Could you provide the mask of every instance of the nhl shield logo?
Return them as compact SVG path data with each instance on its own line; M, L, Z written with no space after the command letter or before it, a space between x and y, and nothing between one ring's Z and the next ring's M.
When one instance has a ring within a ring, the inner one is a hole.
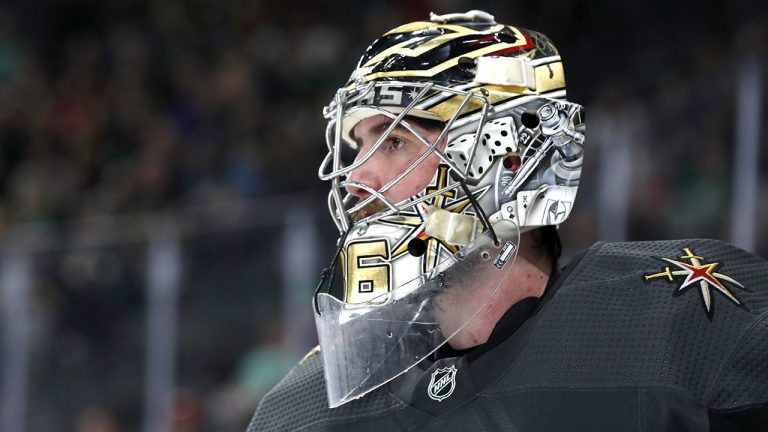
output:
M432 399L440 402L452 395L456 384L455 379L457 370L455 366L451 365L450 367L444 368L439 368L432 373L429 385L428 386L428 396Z

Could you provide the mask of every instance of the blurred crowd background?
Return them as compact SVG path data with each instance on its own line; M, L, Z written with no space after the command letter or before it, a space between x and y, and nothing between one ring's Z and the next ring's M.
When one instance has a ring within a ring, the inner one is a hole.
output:
M0 345L0 430L7 432L67 430L83 432L242 431L259 398L315 343L310 301L316 276L331 255L336 234L326 210L325 189L315 174L325 150L321 109L350 74L362 50L386 29L436 13L486 9L503 22L543 31L557 43L565 62L569 99L586 105L589 116L585 168L573 217L561 227L567 257L599 239L612 240L712 237L733 241L768 257L768 150L765 128L768 67L768 20L763 2L584 0L509 1L421 0L317 1L29 0L0 2ZM757 140L757 153L745 153L746 166L737 164L738 144Z

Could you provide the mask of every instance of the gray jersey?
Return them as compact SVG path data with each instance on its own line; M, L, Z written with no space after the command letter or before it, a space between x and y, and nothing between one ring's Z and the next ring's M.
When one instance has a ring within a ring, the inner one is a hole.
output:
M262 400L247 431L420 431L707 431L716 426L735 427L740 413L756 412L746 423L764 432L768 400L768 264L763 260L727 244L710 240L682 240L658 242L598 243L551 280L543 298L516 304L496 329L488 343L468 353L435 361L426 360L383 387L337 408L329 410L326 398L321 355L311 355L296 367Z

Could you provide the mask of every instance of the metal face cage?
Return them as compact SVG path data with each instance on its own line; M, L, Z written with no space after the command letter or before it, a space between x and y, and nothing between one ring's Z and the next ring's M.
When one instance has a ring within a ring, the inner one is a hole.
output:
M475 153L470 154L466 165L461 169L437 147L453 131L470 127L475 134L475 145L491 110L486 92L474 90L478 83L452 88L433 83L394 81L375 81L339 90L330 104L324 108L324 116L328 121L326 132L327 153L320 166L318 173L320 180L331 181L331 188L328 198L329 211L339 231L346 232L353 221L352 215L377 199L382 201L386 207L383 211L368 216L357 222L367 224L426 201L456 187L454 184L399 203L394 203L385 196L387 192L411 172L433 152L449 167L456 181L465 181ZM414 135L425 148L425 152L401 172L377 190L367 185L347 179L349 174L369 160L399 125ZM379 114L393 120L365 154L358 154L353 162L344 163L342 155L344 146L355 147L347 135L350 119L369 117ZM409 116L443 120L444 126L434 141L430 142L419 129L405 119ZM429 109L450 99L456 102L456 108L447 118L435 114ZM369 192L368 196L358 201L345 187L354 187ZM399 89L401 97L393 97L393 89ZM409 97L402 97L406 89L410 90ZM469 106L475 108L469 113L464 113Z

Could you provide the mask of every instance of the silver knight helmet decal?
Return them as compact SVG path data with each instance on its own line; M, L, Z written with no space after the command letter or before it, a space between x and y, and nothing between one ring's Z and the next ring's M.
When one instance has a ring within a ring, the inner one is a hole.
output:
M728 285L741 289L746 289L743 285L729 276L720 272L714 271L724 263L716 262L708 262L704 257L698 256L689 248L683 248L684 254L677 259L663 257L655 258L669 264L661 272L643 275L643 280L647 283L659 279L676 284L675 295L679 295L691 289L698 291L705 310L709 319L713 317L714 309L712 292L713 288L731 302L740 307L745 308L741 301L735 296Z
M456 386L456 376L457 370L454 364L449 367L436 369L432 374L427 389L427 393L430 398L436 401L440 402L446 399L452 395Z
M562 223L570 212L570 208L573 203L557 200L548 200L546 206L547 209L543 224L548 225L556 225Z

